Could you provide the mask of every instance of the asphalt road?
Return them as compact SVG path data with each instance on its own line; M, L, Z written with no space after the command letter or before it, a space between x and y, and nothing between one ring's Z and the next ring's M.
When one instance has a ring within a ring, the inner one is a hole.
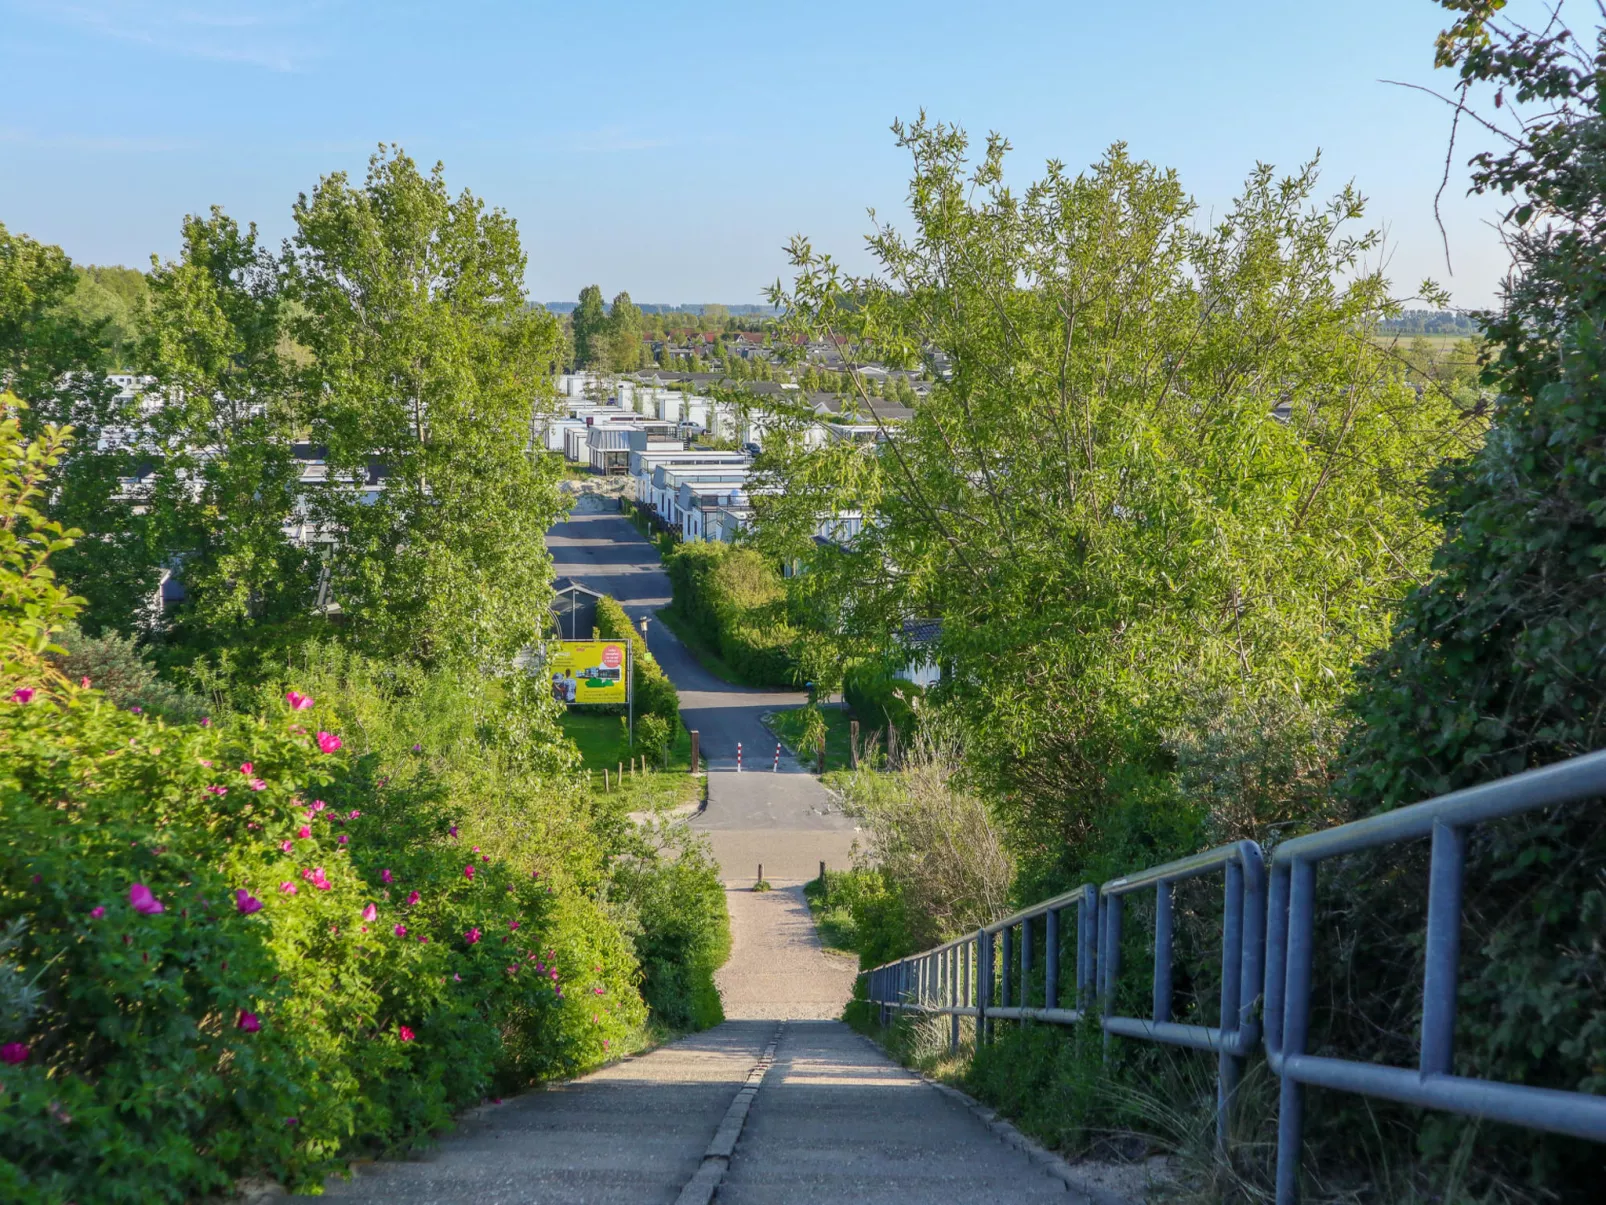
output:
M742 742L745 767L772 766L775 739L759 722L760 714L780 707L799 706L807 702L804 692L762 690L729 684L708 671L662 623L649 622L647 646L681 694L682 715L688 728L699 731L702 753L713 770L735 765L737 743ZM672 590L655 547L618 513L576 515L551 527L547 539L557 577L567 576L620 602L634 623L669 604Z

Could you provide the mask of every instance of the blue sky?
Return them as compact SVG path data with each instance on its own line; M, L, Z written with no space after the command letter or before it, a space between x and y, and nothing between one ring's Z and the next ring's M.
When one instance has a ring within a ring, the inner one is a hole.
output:
M357 0L0 0L0 222L65 247L80 262L138 264L175 251L180 218L217 202L276 241L288 233L291 201L331 170L360 174L375 143L392 141L519 219L534 299L570 299L588 282L649 302L751 301L786 268L781 246L796 232L862 269L867 206L893 219L901 212L908 167L886 127L922 108L981 137L996 128L1014 143L1012 180L1031 180L1049 157L1079 168L1121 139L1139 156L1176 168L1204 211L1223 208L1257 160L1290 167L1321 149L1327 186L1355 180L1390 239L1389 272L1406 293L1426 274L1448 285L1458 305L1486 304L1504 267L1491 202L1466 198L1461 153L1443 206L1454 272L1448 273L1431 206L1443 168L1448 113L1429 97L1378 82L1386 78L1436 85L1431 49L1443 12L1429 0L1355 0L1343 5L1261 0L1157 0L960 3L949 0L675 5L667 3Z

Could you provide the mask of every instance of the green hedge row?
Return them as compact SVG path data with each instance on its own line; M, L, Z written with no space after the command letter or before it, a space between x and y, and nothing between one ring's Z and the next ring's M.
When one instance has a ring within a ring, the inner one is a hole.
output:
M697 542L678 546L666 560L676 610L702 641L717 652L740 682L748 685L790 687L800 682L796 649L801 633L786 619L786 590L776 569L756 551L715 542Z
M668 724L670 733L678 732L680 720L680 704L678 692L649 650L620 604L613 597L604 596L596 607L596 624L602 639L634 641L633 670L635 697L635 708L638 718L653 715L659 716Z

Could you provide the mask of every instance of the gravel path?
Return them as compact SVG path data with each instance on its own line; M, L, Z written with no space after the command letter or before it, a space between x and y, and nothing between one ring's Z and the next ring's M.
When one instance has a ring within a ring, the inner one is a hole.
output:
M771 1018L829 1019L839 1017L851 994L857 970L856 958L824 951L800 885L760 893L747 888L727 889L726 898L730 913L733 942L732 957L715 976L727 1017L736 1020Z

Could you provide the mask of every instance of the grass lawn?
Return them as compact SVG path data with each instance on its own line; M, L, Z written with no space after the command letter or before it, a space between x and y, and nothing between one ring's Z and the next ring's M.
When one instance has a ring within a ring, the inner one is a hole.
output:
M667 770L657 765L644 774L638 769L632 773L628 764L632 755L627 741L624 717L570 708L560 720L563 730L579 750L592 794L601 796L604 792L603 769L608 770L611 782L607 792L616 797L622 792L630 811L648 811L671 808L700 799L704 780L689 775L690 737L683 725L677 725L676 739L669 752ZM626 765L622 783L617 777L620 764Z
M834 707L825 707L820 710L826 725L826 772L849 769L850 761L850 720L845 710ZM801 761L811 768L815 767L817 754L814 750L802 750L798 748L797 739L802 730L802 708L779 710L770 714L768 723L783 742L796 753Z

